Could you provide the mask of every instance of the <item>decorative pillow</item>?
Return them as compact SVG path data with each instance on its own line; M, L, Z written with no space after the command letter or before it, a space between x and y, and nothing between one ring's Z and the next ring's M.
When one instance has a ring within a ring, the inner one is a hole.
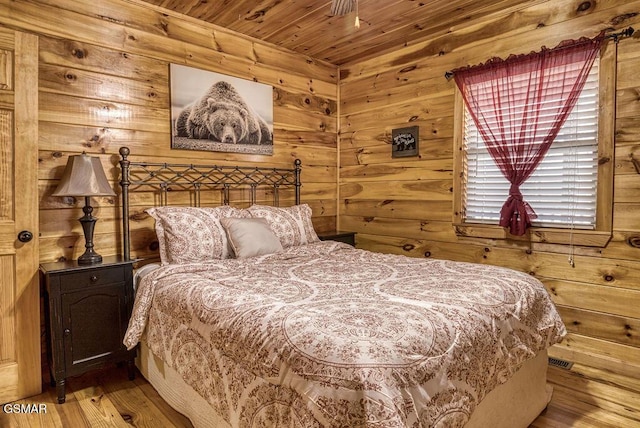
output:
M245 258L274 253L284 250L277 236L272 232L267 221L262 218L225 218L220 220L236 258Z
M219 219L229 217L249 217L247 211L228 206L222 206L213 208L181 207L161 207L151 208L146 210L155 220L155 228L158 239L161 264L170 264L189 263L217 259L229 258L230 254L228 243L225 232L220 223Z
M302 245L318 241L320 241L314 229L311 221L312 211L308 204L302 204L284 208L259 205L254 205L247 209L252 218L265 218L269 224L271 229L279 239L284 248Z

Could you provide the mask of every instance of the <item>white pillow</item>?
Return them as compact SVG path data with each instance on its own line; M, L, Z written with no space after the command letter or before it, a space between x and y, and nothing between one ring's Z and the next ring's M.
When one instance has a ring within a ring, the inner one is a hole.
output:
M236 258L240 259L250 257L274 253L284 250L280 241L270 228L268 223L265 219L259 218L223 218L220 221L225 231L231 247Z

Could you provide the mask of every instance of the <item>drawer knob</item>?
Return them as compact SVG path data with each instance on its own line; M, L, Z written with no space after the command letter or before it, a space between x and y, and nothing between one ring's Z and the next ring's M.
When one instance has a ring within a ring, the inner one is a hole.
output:
M94 275L93 275L90 277L90 281L94 283L98 280L98 277Z
M65 337L69 336L71 332L70 333L70 328L69 330L68 328L64 330L63 333Z

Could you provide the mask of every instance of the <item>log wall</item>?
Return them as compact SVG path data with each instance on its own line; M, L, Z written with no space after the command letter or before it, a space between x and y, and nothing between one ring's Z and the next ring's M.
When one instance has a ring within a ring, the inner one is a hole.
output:
M461 66L483 62L493 56L501 57L538 50L542 46L553 47L564 39L594 36L606 28L624 29L629 26L640 29L640 1L591 1L554 0L533 5L516 13L476 21L471 17L466 25L424 42L414 44L374 59L340 67L339 225L341 229L357 231L357 246L376 251L499 265L527 272L541 279L553 297L570 333L566 340L551 351L554 356L636 378L640 370L640 251L626 242L640 235L640 177L631 160L640 156L640 72L640 35L619 41L617 56L615 144L615 182L613 200L613 237L605 248L575 247L575 269L568 264L569 246L509 240L458 237L452 225L453 183L454 82L444 79L444 72ZM420 127L420 157L391 159L391 129L415 125Z
M83 198L51 198L69 156L83 152L100 157L114 188L118 192L118 148L125 145L131 148L131 160L208 164L272 166L292 168L294 159L300 158L303 166L302 200L312 206L317 230L335 229L337 188L337 67L286 51L201 22L135 1L38 0L26 2L1 2L0 7L0 25L39 34L39 107L39 139L40 258L43 262L77 257L84 252L84 239L78 218L82 216ZM274 97L274 154L267 156L171 149L169 63L186 65L272 85ZM104 256L121 252L120 201L116 198L93 198L97 219L95 238L95 250ZM132 224L132 244L135 256L149 255L155 252L153 223L146 215L135 215ZM146 206L132 201L134 213L140 214ZM212 194L209 203L218 203L221 196Z

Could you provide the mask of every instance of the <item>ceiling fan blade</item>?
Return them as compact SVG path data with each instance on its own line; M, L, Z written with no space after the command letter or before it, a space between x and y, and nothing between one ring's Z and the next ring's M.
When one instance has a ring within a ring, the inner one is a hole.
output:
M340 16L345 15L352 12L356 9L356 4L357 0L332 0L331 9L331 14L335 16Z

